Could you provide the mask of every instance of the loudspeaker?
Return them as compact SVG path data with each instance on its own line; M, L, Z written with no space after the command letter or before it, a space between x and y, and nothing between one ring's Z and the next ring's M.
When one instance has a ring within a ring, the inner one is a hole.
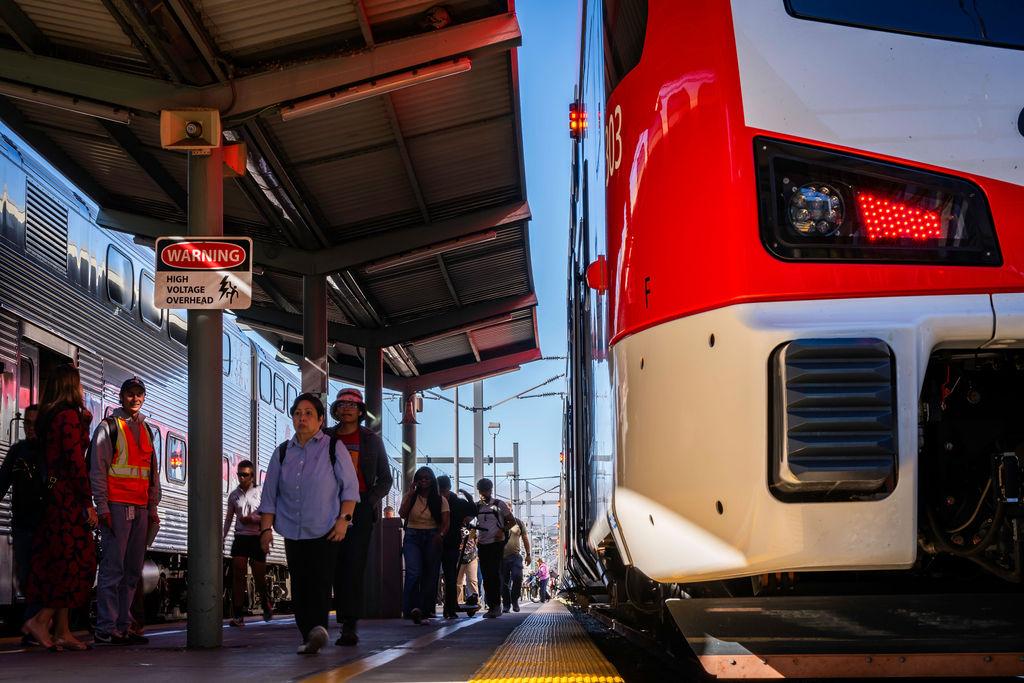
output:
M161 110L161 146L165 149L190 151L217 148L221 143L221 124L218 109L198 109Z

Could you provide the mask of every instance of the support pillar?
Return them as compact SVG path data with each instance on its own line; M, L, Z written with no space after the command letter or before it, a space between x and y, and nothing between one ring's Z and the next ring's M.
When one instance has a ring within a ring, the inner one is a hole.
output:
M454 475L454 484L453 489L457 494L461 487L460 472L460 447L459 424L460 413L459 400L459 386L454 387L454 457L453 461Z
M473 382L474 412L474 481L472 482L474 491L478 481L484 477L484 422L483 417L483 381ZM496 481L493 485L497 486Z
M188 310L188 448L187 458L188 494L188 555L187 644L189 648L214 648L222 645L222 618L223 574L221 524L222 514L221 475L223 410L222 361L222 310ZM207 156L190 152L188 170L189 236L223 236L223 149L215 147Z
M369 347L364 349L364 387L365 391L364 400L367 410L366 426L377 434L381 434L382 429L383 375L383 353L381 347Z
M402 422L402 494L409 490L416 468L416 434L415 392L403 391L402 398L403 417Z
M303 359L300 367L302 391L317 394L329 407L328 386L328 360L327 353L328 331L327 304L327 284L325 275L305 275L303 279L303 309L302 313L303 335Z
M519 478L520 474L519 469L519 442L513 442L513 468L512 491L512 502L518 507L520 503L520 495Z

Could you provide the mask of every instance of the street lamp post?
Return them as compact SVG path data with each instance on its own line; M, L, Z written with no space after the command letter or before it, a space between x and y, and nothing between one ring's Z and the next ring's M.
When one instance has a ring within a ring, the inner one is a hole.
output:
M501 422L490 422L488 425L488 429L492 435L492 463L493 467L492 471L492 475L495 487L497 487L497 469L496 446L496 438L501 428ZM495 495L497 495L497 491L495 490Z

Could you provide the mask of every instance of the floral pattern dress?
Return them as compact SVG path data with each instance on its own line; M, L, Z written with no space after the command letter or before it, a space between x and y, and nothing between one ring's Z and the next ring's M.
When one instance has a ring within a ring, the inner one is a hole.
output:
M26 592L30 600L45 607L59 608L87 606L95 578L97 563L94 537L87 523L86 512L92 504L91 488L85 462L85 452L90 440L91 414L68 407L54 411L52 419L40 420L45 431L40 433L44 443L47 479L57 478L49 492L47 504L34 536L30 576Z

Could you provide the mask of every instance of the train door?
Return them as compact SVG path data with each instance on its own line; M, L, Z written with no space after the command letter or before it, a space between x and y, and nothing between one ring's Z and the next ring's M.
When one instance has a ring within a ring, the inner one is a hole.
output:
M42 398L42 392L55 369L61 365L75 362L77 355L77 348L59 337L27 323L23 323L19 355L18 411L23 412L28 405L39 402ZM23 438L23 426L19 424L19 438Z

